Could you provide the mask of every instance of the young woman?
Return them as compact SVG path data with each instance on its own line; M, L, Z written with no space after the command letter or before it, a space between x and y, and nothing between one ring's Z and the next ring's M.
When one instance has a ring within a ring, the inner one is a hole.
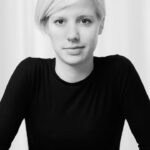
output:
M135 68L129 59L120 55L112 55L104 57L98 57L92 56L97 44L98 36L102 33L105 17L105 6L103 0L39 0L37 4L36 15L36 21L41 30L45 32L50 37L55 53L55 58L46 59L29 57L23 60L16 68L10 80L0 103L0 150L8 150L22 120L25 118L29 148L31 150L58 150L62 149L75 150L84 149L119 150L121 135L125 119L127 119L132 132L136 139L140 150L150 150L150 101L139 76Z

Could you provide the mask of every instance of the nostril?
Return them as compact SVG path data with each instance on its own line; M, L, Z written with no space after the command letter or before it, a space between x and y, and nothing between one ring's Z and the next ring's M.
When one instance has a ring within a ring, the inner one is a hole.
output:
M68 41L73 42L78 42L79 41L79 37L75 37L71 38L69 36Z
M80 39L79 34L75 33L77 34L73 34L69 36L68 37L68 41L75 42L79 41Z
M73 26L74 27L70 27L68 30L68 39L67 37L68 41L76 42L80 40L79 32L78 31L77 27Z

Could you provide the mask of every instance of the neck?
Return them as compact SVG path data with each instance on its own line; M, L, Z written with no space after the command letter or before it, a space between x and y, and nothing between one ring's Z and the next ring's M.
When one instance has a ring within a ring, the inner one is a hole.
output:
M65 81L71 83L77 82L82 80L86 78L92 71L94 67L93 61L93 57L90 59L89 59L83 63L78 64L74 65L66 64L68 63L63 62L56 58L56 61L55 70L58 76Z

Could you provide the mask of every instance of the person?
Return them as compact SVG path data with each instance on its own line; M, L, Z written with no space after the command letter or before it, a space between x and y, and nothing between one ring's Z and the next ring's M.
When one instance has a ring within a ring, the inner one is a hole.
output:
M137 142L140 150L150 150L150 101L142 82L134 66L130 60L124 56L118 54L101 57L94 56L93 53L96 47L99 35L101 35L103 30L105 17L105 5L104 0L38 0L36 9L35 18L40 30L48 35L52 43L55 54L55 58L38 58L28 57L21 61L16 68L9 81L0 103L0 150L8 150L17 132L22 120L25 119L29 149L32 150L58 150L62 149L71 150L84 149L119 150L121 136L125 119L126 119Z

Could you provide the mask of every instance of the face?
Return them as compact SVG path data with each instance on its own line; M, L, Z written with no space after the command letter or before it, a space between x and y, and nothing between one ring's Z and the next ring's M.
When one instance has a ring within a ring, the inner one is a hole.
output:
M83 63L87 63L87 61L93 58L93 53L96 47L98 36L101 32L102 29L100 27L101 21L97 18L96 13L95 5L93 1L89 0L79 0L78 2L68 7L61 9L50 16L50 17L47 24L47 32L51 40L56 56L56 63L57 61L70 65L75 65Z

